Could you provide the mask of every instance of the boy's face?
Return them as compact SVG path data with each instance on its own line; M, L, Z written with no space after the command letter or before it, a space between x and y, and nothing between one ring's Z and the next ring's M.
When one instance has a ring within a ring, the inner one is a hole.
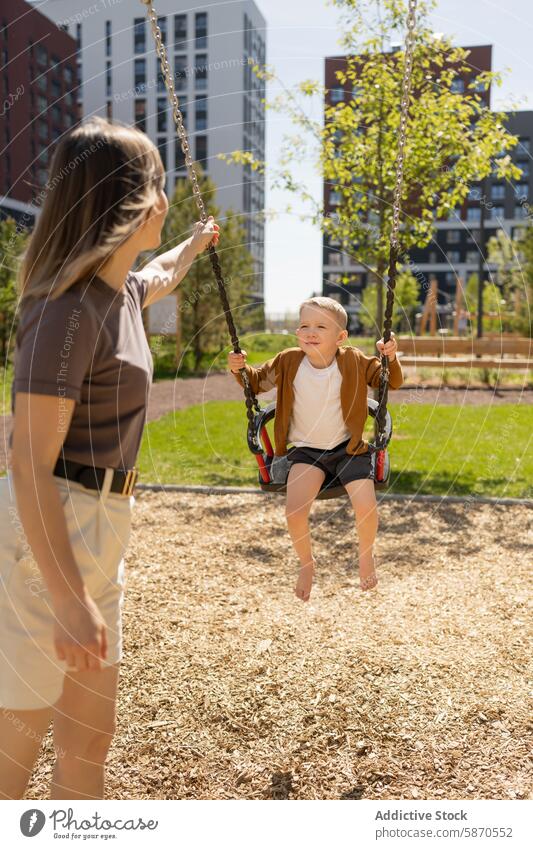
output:
M309 305L303 307L300 314L300 323L296 331L300 347L314 360L318 363L329 363L337 348L347 337L347 330L342 330L333 313L318 307Z

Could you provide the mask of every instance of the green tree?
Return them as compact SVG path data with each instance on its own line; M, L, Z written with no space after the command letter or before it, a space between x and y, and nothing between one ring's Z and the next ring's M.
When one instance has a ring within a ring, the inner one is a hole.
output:
M234 319L239 333L262 328L264 324L263 307L253 295L255 280L252 256L247 248L245 231L241 218L230 210L221 217L219 209L214 201L216 190L214 183L198 169L199 184L208 215L213 215L220 224L221 236L217 251L219 255ZM184 352L191 351L193 356L193 368L198 371L206 355L214 356L230 343L227 326L209 256L205 253L197 259L179 287L179 313L181 321L181 339ZM168 250L186 238L198 216L189 181L184 178L177 183L163 231L163 250Z
M26 242L27 236L26 232L19 229L15 221L11 217L0 221L0 350L2 366L5 368L8 362L9 354L13 347L14 334L16 329L18 293L16 281L20 258Z
M410 271L400 271L397 276L395 288L395 297L393 309L392 329L398 332L403 326L407 330L412 330L414 323L414 313L419 303L419 285L415 276ZM377 286L368 286L363 290L362 307L359 316L362 325L371 332L381 335L382 329L376 324L377 304Z
M527 223L512 240L503 230L498 230L495 236L488 240L488 263L496 267L495 275L497 283L501 288L503 303L502 331L512 331L531 336L531 304L533 300L533 224L529 218Z
M268 106L289 116L297 132L286 136L272 185L286 189L311 205L311 217L327 235L340 240L342 246L373 274L377 291L376 327L382 327L383 305L383 280L388 262L400 114L400 103L405 51L387 52L390 42L402 40L407 14L406 0L332 0L344 17L342 44L347 55L346 71L336 73L345 95L341 102L331 102L324 110L324 124L307 113L305 103L326 93L317 81L305 80L295 90L288 91L270 69L255 67L256 75L276 81L283 91ZM492 84L501 84L500 74L480 71L475 78L468 62L469 52L434 34L428 18L437 0L419 0L403 176L401 232L399 238L401 259L406 260L409 249L426 247L434 235L434 219L449 218L465 199L473 183L479 182L493 171L501 178L517 178L520 173L508 153L519 141L504 129L505 116L486 107L480 93ZM334 216L326 216L323 207L295 177L293 166L304 158L313 157L331 188L338 192L339 202ZM264 172L266 167L249 152L238 151L224 158ZM470 81L463 92L460 88L465 73Z
M483 330L489 332L504 332L506 328L505 326L506 316L506 303L498 286L493 282L489 282L485 281L483 288L483 305L484 309L483 324ZM477 314L478 298L478 275L474 273L469 276L465 290L465 308L473 315Z

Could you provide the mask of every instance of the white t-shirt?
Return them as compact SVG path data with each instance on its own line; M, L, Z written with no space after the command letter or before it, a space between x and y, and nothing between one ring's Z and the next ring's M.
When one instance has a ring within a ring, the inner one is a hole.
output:
M294 378L294 403L289 428L288 441L299 447L303 446L322 449L331 449L349 438L350 434L343 419L340 398L340 390L342 378L336 360L327 368L315 368L305 355Z

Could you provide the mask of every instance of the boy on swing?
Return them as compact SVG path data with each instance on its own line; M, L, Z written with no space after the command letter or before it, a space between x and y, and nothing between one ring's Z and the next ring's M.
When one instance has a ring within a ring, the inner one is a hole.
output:
M362 438L368 411L367 386L378 388L381 366L377 356L367 357L359 349L341 345L347 337L347 313L336 300L325 297L314 297L301 303L299 325L296 331L299 347L286 349L257 369L246 364L246 352L228 354L228 367L242 385L239 369L246 368L252 389L256 394L277 388L276 413L274 425L275 454L287 456L291 463L287 484L286 515L289 533L301 566L295 589L296 596L303 601L309 601L315 567L308 522L311 506L328 472L334 474L346 489L354 511L359 541L359 572L361 590L373 589L377 584L373 548L378 525L377 509L368 443ZM402 369L396 357L397 344L393 333L386 346L381 338L376 347L389 358L390 389L398 389L403 383Z

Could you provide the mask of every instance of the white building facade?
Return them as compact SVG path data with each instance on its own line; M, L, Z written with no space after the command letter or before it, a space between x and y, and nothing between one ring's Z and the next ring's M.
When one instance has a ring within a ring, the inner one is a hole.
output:
M263 300L264 258L264 178L246 167L226 164L217 155L238 150L252 151L257 158L264 160L265 134L264 82L257 79L251 68L266 61L266 23L254 2L246 0L212 2L207 5L196 0L157 0L154 4L190 141L193 159L199 162L217 187L216 201L222 210L230 209L243 214L250 249L255 261L254 300ZM158 145L167 173L167 193L171 196L177 179L187 176L183 158L143 2L124 0L97 0L90 6L86 0L47 0L35 3L39 10L77 39L81 114L85 117L97 114L138 126Z

